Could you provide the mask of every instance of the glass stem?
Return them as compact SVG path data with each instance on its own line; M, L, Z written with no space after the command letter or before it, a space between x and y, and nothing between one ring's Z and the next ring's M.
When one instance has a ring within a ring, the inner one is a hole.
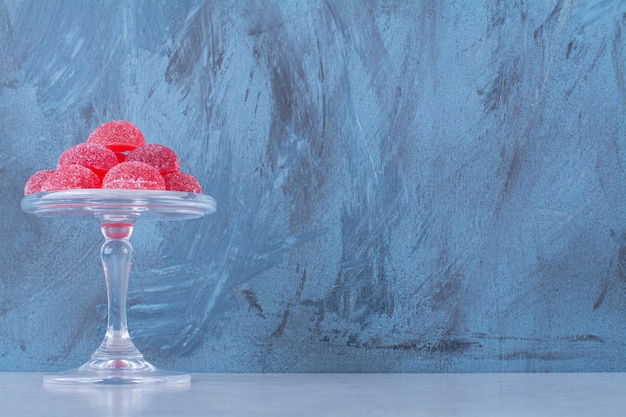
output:
M135 347L129 335L127 324L126 305L131 267L132 263L133 249L129 239L133 229L133 223L108 223L100 225L105 241L101 249L101 258L105 276L108 301L108 311L107 328L105 336L97 351L92 355L92 359L100 359L109 360L117 358L132 359L142 358L141 354Z

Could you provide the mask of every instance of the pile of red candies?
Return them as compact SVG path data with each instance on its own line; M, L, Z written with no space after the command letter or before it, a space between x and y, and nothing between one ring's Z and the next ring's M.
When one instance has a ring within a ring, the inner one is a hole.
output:
M24 193L26 195L38 192L86 188L149 190L162 190L201 193L201 188L196 178L189 174L180 171L180 165L176 154L168 147L157 144L146 144L142 132L130 122L117 120L107 122L97 127L89 136L86 142L75 145L65 150L58 159L56 169L49 169L38 171L30 177L25 186Z

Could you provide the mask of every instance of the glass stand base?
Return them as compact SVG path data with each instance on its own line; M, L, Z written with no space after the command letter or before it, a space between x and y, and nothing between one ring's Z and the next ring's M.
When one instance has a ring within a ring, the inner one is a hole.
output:
M105 240L100 252L107 290L107 328L105 338L87 363L77 369L44 376L44 382L50 384L81 385L85 386L102 384L115 385L129 384L140 385L163 384L178 386L190 383L190 375L160 370L147 362L131 341L127 326L126 303L133 253L130 237L137 219L165 220L198 218L215 211L215 201L212 197L201 194L167 191L133 190L77 189L35 193L24 197L21 206L24 211L43 217L68 216L98 220Z
M112 359L104 361L93 359L80 367L72 370L46 375L43 377L44 383L53 384L89 384L112 385L135 384L189 384L191 379L189 374L167 371L156 368L148 362L143 359Z

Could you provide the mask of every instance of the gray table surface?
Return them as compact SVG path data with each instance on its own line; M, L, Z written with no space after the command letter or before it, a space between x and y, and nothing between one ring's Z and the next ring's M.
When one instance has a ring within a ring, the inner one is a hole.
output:
M499 416L561 416L565 417L586 416L626 416L626 373L494 374L192 374L191 384L182 386L105 386L89 387L43 385L41 373L5 373L0 373L0 415L4 417L53 416L278 416L361 416Z

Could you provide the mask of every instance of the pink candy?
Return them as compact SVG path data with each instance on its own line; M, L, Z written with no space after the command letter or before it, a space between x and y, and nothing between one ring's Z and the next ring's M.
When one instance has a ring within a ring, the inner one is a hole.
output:
M118 120L107 122L97 127L88 137L87 142L92 143L97 143L105 146L115 152L126 152L136 148L145 144L145 140L141 131L136 126L129 122Z
M24 195L49 191L80 188L131 189L138 190L162 190L201 193L201 188L196 178L189 174L181 172L178 158L174 151L167 147L159 144L146 144L142 133L132 123L116 120L99 125L89 136L86 142L75 145L65 150L59 158L56 170L41 170L30 176L24 188Z
M128 189L151 190L165 190L166 188L164 180L158 170L153 166L143 162L135 161L125 161L114 166L105 176L102 183L102 188L109 189Z
M168 147L158 144L146 144L129 152L124 161L138 161L147 163L157 168L161 175L166 175L174 172L178 172L180 168L178 159L175 153Z
M102 145L95 143L80 143L65 150L61 155L58 161L58 166L75 164L84 166L92 170L102 179L109 169L118 163L118 159L115 153Z
M42 184L41 191L48 191L72 189L87 188L100 188L101 184L100 178L91 170L81 165L77 165L66 165L58 167L54 172L50 174L44 183Z
M166 189L172 191L176 191L196 193L201 193L201 187L195 177L190 174L185 173L181 172L176 172L164 176L165 183Z
M24 188L24 195L34 194L32 193L40 192L43 184L54 171L55 170L41 170L33 174L28 180Z

